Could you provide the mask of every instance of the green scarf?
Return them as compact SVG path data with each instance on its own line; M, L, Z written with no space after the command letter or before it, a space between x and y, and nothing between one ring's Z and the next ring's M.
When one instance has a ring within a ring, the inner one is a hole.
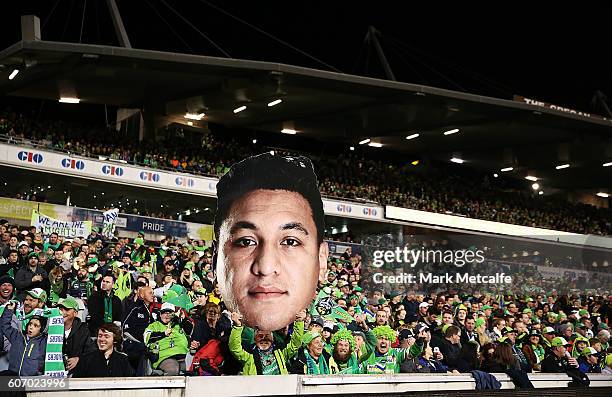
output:
M16 312L16 316L22 325L22 329L26 329L29 318L35 315L43 316L47 318L47 340L45 356L44 371L45 376L57 378L64 378L68 375L65 370L63 358L64 321L61 313L58 308L42 309L36 308L26 316L21 307Z
M111 323L113 322L112 317L113 317L112 312L112 295L113 294L104 296L104 322L107 323Z
M320 355L317 363L314 359L309 353L307 349L304 349L304 351L307 363L308 373L310 375L315 375L330 374L329 366L324 358L323 354Z

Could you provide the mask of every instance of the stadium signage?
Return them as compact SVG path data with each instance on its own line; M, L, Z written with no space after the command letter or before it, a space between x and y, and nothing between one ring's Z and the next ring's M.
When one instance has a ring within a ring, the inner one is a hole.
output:
M154 172L145 171L141 171L139 175L141 180L146 182L150 182L157 183L160 181L160 176L158 173Z
M193 188L195 184L195 182L193 178L183 177L180 176L175 178L175 183L177 186Z
M101 169L103 174L108 175L114 176L121 177L123 176L124 172L123 168L115 166L107 165L103 165Z
M579 111L569 108L560 106L553 104L524 97L523 96L515 95L514 97L514 101L523 103L544 108L558 111L571 114L577 115L582 117L600 120L612 121L604 117L597 115L585 112Z
M323 201L325 214L360 219L379 220L383 220L383 208L379 206L368 205L324 198Z
M17 155L17 157L20 161L34 163L39 164L43 162L43 155L39 153L24 151L20 151Z
M64 158L62 161L62 167L67 168L79 170L83 170L85 167L85 163L83 162L85 161L68 158Z

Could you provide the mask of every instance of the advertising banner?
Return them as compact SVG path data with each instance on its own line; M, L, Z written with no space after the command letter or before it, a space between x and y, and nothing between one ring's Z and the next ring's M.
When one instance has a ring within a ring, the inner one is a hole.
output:
M52 233L56 233L61 236L68 238L83 237L87 237L91 232L92 226L92 222L88 221L81 221L71 222L58 220L42 214L35 210L32 211L31 225L40 229L44 235L48 235Z

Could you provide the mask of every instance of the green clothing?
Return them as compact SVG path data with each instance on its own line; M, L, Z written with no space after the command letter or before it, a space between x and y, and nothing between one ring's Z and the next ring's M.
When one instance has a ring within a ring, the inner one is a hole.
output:
M271 363L264 367L262 362L255 364L255 355L261 360L261 356L257 349L252 354L243 349L241 340L244 327L240 327L233 327L229 340L229 349L233 356L243 365L242 372L245 375L250 375L265 374L266 370L269 370L269 365L273 365ZM293 331L289 344L283 349L277 349L273 347L273 353L279 374L288 374L287 365L288 360L296 354L302 343L301 341L304 333L304 321L295 321ZM258 367L263 368L258 371Z
M50 247L51 249L52 247L53 251L57 251L59 248L60 244L58 243L54 245L53 245L48 242L47 242L43 244L43 252L47 252Z
M160 333L164 333L171 324L165 325L160 321L156 321L148 326L144 332L144 341L148 348L151 350L159 352L159 357L152 365L155 370L159 365L165 359L175 355L186 355L189 351L189 343L187 337L179 324L174 325L172 328L172 332L169 337L164 335L161 339L157 339ZM156 337L151 342L152 336Z
M342 374L356 374L360 373L359 365L368 358L370 354L374 351L377 342L376 338L371 330L370 330L365 333L366 338L364 343L360 352L360 356L358 358L356 353L352 351L350 358L345 362L334 361L335 366L330 363L331 373L333 374L337 373Z
M361 373L368 374L379 374L383 373L387 374L400 373L400 366L403 361L410 357L418 357L422 351L422 346L420 346L415 343L409 349L395 348L389 348L389 350L386 354L381 355L374 351L360 364Z

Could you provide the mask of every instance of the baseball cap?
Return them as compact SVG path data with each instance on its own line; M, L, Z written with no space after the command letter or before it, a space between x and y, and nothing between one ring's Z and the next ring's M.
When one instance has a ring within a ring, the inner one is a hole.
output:
M588 310L584 309L580 309L578 312L579 316L582 317L590 317Z
M32 252L28 254L28 259L33 257L37 257L35 258L39 259L39 254L35 252Z
M26 241L22 241L18 243L18 248L20 248L21 246L25 246L24 245L29 247L29 245Z
M551 343L551 347L567 346L570 344L562 337L556 337L552 339Z
M485 320L483 318L479 318L475 320L475 327L477 328L481 326L485 323Z
M598 352L592 347L586 347L582 352L582 354L583 356L596 355Z
M531 314L533 313L531 309L530 308L526 308L521 312L524 314Z
M174 304L167 302L166 302L162 304L160 311L160 313L167 312L175 312L176 308Z
M429 303L427 302L423 302L419 304L419 308L427 308L429 307Z
M43 301L43 302L47 300L47 294L43 289L39 288L34 288L34 289L27 291L26 294L36 299Z
M515 333L516 335L517 331L516 330L510 327L504 327L506 328L502 329L501 334L505 336L506 335L510 333Z
M399 334L399 338L400 340L405 339L407 339L411 337L414 337L414 332L410 329L402 329Z
M422 323L419 323L415 328L416 335L417 334L421 333L421 332L429 329L429 328L426 324Z
M492 307L488 305L484 305L481 310L484 311L484 310L493 309Z
M142 238L137 238L134 240L134 244L144 245L144 239Z
M322 317L318 316L312 319L311 324L316 324L322 327L325 325L324 319Z
M67 309L73 309L77 311L79 311L79 305L75 298L71 297L68 297L64 299L59 300L58 307L63 307Z

